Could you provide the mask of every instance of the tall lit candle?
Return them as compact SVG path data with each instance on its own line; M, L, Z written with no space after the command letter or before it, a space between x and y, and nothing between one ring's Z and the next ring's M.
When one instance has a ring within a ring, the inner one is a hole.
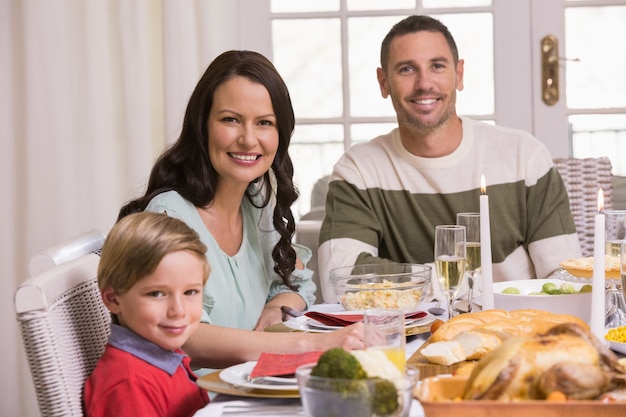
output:
M594 240L594 261L592 287L591 314L590 325L592 333L602 341L604 337L605 327L605 229L605 216L603 212L604 206L604 201L602 189L598 190L598 213L595 217Z
M484 175L481 175L481 182L480 209L480 233L481 255L481 276L482 306L483 310L494 309L493 288L492 263L491 246L489 202L486 192L486 183Z

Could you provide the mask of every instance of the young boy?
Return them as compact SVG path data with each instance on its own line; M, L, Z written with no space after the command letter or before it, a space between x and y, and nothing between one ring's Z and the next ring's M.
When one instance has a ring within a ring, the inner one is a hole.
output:
M104 303L112 314L111 334L104 353L85 385L84 397L85 413L89 416L190 416L209 402L207 393L195 384L196 378L190 368L190 358L180 349L198 326L202 313L202 300L203 288L210 271L206 256L206 248L196 233L180 220L163 214L140 212L123 218L111 230L104 243L98 270L98 282Z

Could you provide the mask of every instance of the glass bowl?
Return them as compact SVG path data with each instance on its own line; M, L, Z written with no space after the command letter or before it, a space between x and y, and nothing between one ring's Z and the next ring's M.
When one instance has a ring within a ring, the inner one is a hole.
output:
M347 379L312 376L311 372L316 363L300 366L295 372L302 404L306 415L312 417L408 417L413 397L413 390L420 373L416 368L408 367L406 373L402 378L391 381L396 390L397 403L394 397L375 396L382 391L376 386L381 383L381 378L363 379Z
M430 289L431 281L431 267L427 265L404 263L382 263L380 264L366 264L336 268L330 271L330 282L338 300L346 310L362 310L376 308L395 308L407 311L415 311Z

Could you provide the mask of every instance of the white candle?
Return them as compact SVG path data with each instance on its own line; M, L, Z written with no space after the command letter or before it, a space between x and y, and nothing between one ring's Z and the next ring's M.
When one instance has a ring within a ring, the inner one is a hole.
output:
M595 217L594 242L594 262L592 286L591 316L590 323L591 330L594 335L601 340L604 340L605 324L605 233L605 216L603 212L603 196L602 189L598 190L598 213Z
M494 309L493 288L492 263L490 225L489 202L486 192L486 184L484 174L481 178L480 213L480 233L481 255L481 272L482 310Z

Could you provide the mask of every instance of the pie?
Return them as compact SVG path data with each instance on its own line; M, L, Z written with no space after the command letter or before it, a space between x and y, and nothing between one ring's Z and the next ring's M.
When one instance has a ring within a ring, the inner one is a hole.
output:
M585 257L581 258L568 259L560 263L560 266L566 270L572 275L578 277L591 278L593 275L594 257ZM605 268L606 278L620 279L620 257L605 255Z

